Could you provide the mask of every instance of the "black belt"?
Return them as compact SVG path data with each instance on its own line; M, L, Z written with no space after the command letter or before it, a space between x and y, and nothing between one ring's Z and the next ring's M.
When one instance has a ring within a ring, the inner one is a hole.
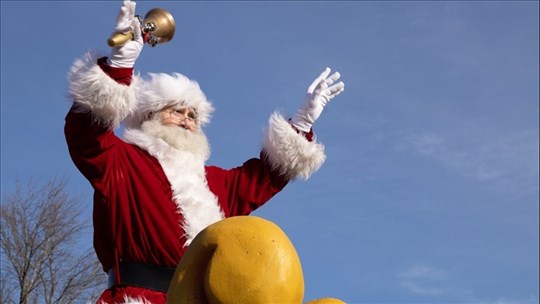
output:
M119 266L119 275L120 283L116 284L116 271L112 267L108 272L108 289L116 285L124 285L141 287L161 292L166 293L175 272L175 268L164 267L160 266L140 263L135 263L121 262Z

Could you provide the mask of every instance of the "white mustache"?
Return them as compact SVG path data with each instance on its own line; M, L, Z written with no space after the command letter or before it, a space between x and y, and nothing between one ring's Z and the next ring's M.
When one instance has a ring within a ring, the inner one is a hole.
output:
M164 125L157 119L153 119L146 121L142 124L141 129L148 134L163 140L171 146L179 150L189 152L201 158L205 161L210 157L210 147L207 138L202 130L198 129L197 131L191 131L182 127L174 126L168 126Z

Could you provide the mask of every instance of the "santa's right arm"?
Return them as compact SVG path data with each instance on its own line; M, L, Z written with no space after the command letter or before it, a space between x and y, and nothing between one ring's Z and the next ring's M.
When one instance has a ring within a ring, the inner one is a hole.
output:
M65 134L70 154L74 162L84 175L88 177L89 172L104 172L103 168L107 162L107 154L119 139L114 135L113 131L126 116L130 114L135 106L135 100L138 78L133 76L133 67L143 47L139 21L134 15L135 3L130 1L124 1L116 22L115 32L133 31L134 39L121 46L111 48L109 56L93 51L88 52L81 58L75 60L68 74L69 86L69 95L73 104L66 118ZM91 161L100 159L95 164Z
M134 39L120 46L112 47L109 57L105 57L97 52L91 51L73 63L69 73L69 97L74 101L74 111L79 112L87 112L91 114L94 121L106 128L114 128L134 109L137 79L132 77L133 67L143 48L143 40L138 19L134 16L136 3L128 0L123 2L123 4L118 15L114 33L130 31L134 33Z

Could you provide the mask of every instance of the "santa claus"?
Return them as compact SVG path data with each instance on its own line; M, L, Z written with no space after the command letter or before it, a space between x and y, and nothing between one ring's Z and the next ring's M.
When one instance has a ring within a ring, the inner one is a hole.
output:
M95 190L93 207L94 245L97 256L109 278L109 285L97 301L104 303L165 303L167 289L175 269L189 244L202 229L226 217L249 214L281 190L289 181L299 178L306 179L320 167L325 159L324 146L314 141L311 127L329 101L344 90L344 82L337 82L340 76L336 71L331 76L328 67L309 87L305 102L291 120L277 112L271 115L259 158L252 158L236 168L228 169L205 165L211 152L202 127L209 122L213 107L196 82L180 74L150 74L146 79L133 74L133 67L144 45L139 21L135 16L135 2L124 1L117 20L116 32L132 31L135 38L122 46L112 48L108 57L92 51L75 61L69 73L69 95L74 103L66 117L65 134L70 154L74 163ZM114 134L114 129L122 123L126 124L123 139Z

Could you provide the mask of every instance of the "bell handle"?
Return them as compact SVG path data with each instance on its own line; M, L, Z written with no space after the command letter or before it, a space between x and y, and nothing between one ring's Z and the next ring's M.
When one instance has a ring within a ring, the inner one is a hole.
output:
M134 34L130 31L126 31L128 32L120 32L113 35L109 38L107 42L110 47L120 46L126 43L134 38Z

